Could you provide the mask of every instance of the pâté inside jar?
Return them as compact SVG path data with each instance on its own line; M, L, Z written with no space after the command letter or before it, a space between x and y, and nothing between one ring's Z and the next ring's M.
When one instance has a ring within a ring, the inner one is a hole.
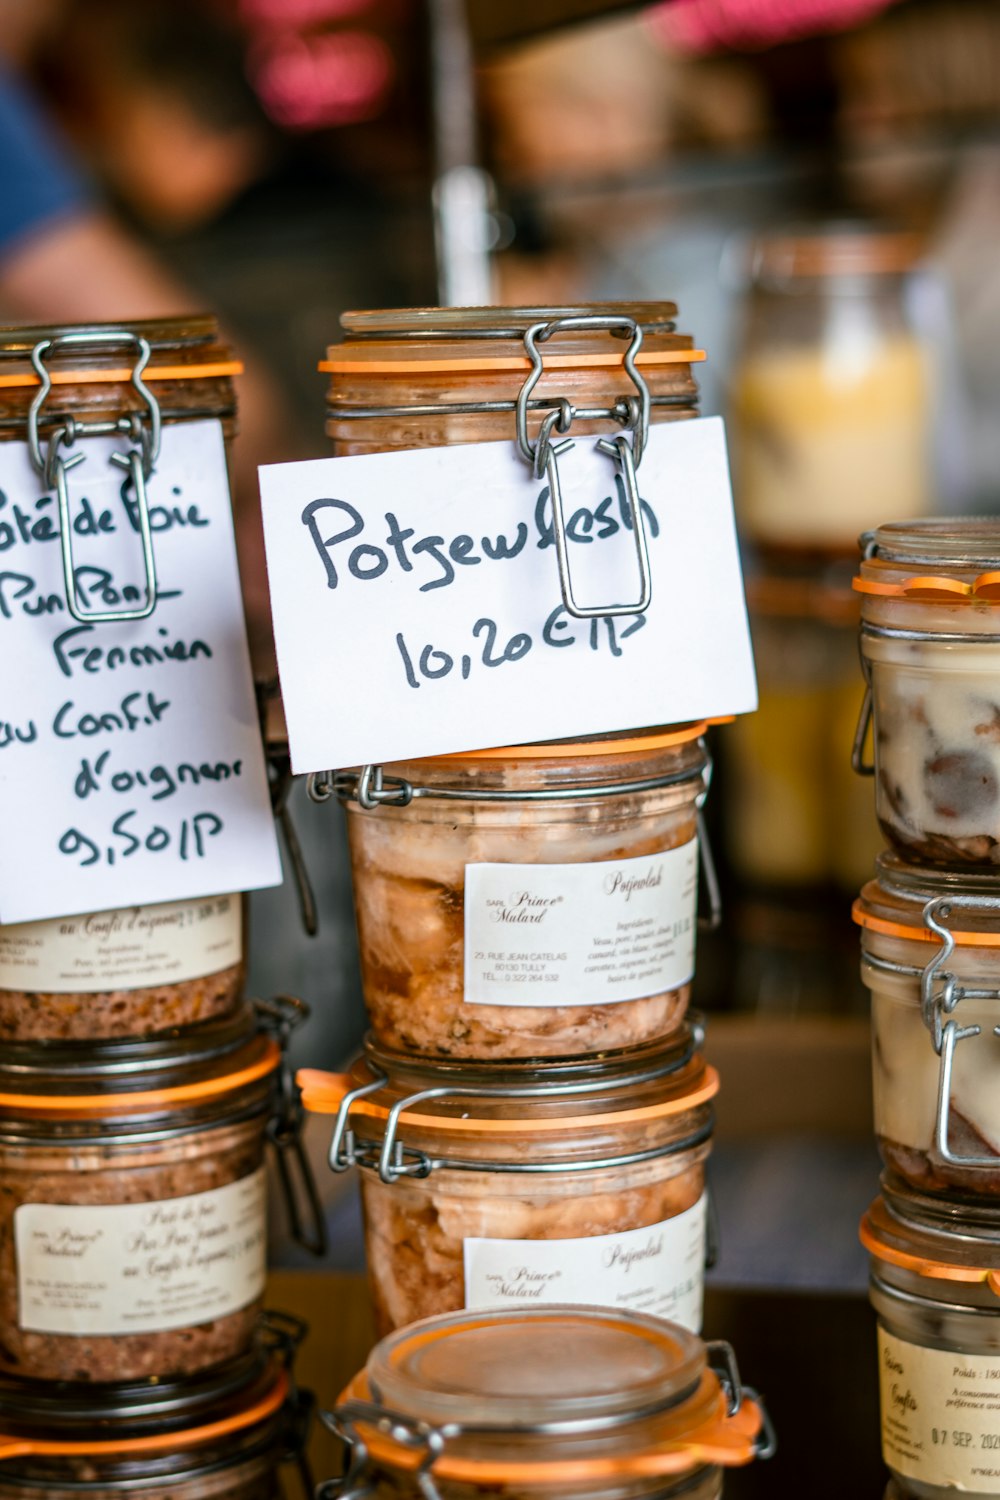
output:
M698 1053L691 1030L685 1025L674 1038L594 1059L482 1065L441 1059L428 1063L371 1044L347 1077L304 1070L298 1076L307 1110L336 1116L330 1160L335 1171L360 1166L368 1267L378 1327L383 1331L455 1309L529 1305L568 1300L658 1313L695 1329L700 1327L706 1244L706 1170L718 1077Z

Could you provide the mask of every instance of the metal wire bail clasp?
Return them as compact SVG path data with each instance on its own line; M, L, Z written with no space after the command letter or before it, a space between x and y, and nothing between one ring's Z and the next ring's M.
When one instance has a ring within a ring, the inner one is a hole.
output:
M652 595L647 537L636 473L648 436L650 404L649 389L635 362L644 336L636 320L623 316L577 315L533 324L524 333L524 347L533 365L519 392L515 406L517 447L537 480L544 474L549 484L554 535L563 603L570 616L580 619L641 614L649 607ZM553 432L567 433L575 417L586 415L565 398L557 398L543 419L537 441L533 447L528 436L527 419L529 398L543 372L543 357L537 345L566 330L606 331L619 336L629 336L631 341L623 359L637 394L617 402L615 415L632 433L631 445L624 434L598 440L595 447L613 459L622 479L630 527L634 538L640 581L640 596L635 602L582 607L575 599L572 583L562 492L557 457L574 445L568 438L553 443Z
M940 1059L934 1138L935 1151L939 1159L949 1164L966 1168L996 1169L996 1156L963 1156L952 1149L950 1142L950 1118L955 1049L959 1042L979 1036L983 1028L977 1024L961 1027L951 1014L963 999L1000 1000L1000 989L971 987L959 984L955 975L944 968L956 947L955 934L943 923L955 908L1000 910L1000 898L949 896L934 898L925 905L923 912L925 926L941 940L941 946L926 966L921 977L921 1006L923 1019L930 1032L933 1046ZM1000 1037L1000 1026L995 1026L994 1034Z
M76 331L40 340L31 351L31 361L41 385L31 404L27 420L27 440L32 463L48 487L56 489L59 509L61 550L67 607L73 618L84 624L130 622L151 616L157 604L157 581L146 482L152 473L160 451L161 415L158 401L141 378L152 354L147 339L125 329L110 331ZM109 461L126 472L135 498L145 574L145 603L137 606L100 610L85 610L79 597L74 566L68 472L85 460L83 452L64 457L61 449L70 449L79 437L126 435L135 446L111 453ZM138 411L114 419L82 421L70 416L52 430L44 454L39 431L39 418L53 386L46 360L65 349L124 347L134 355L130 382L146 406L146 421Z

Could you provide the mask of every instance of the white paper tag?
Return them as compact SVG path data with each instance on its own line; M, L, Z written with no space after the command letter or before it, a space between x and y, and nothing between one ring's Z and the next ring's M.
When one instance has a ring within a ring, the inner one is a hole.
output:
M929 1348L904 1341L879 1328L878 1338L883 1459L890 1468L923 1484L983 1494L1000 1494L1000 1354L982 1355Z
M69 993L143 988L178 983L212 974L239 963L242 955L242 907L239 895L229 895L198 901L171 903L70 917L42 922L0 926L0 990Z
M697 1333L701 1329L705 1249L706 1201L705 1195L691 1208L659 1224L616 1233L583 1238L534 1240L475 1238L464 1240L465 1307L471 1309L557 1302L616 1307L669 1319Z
M149 491L159 602L149 619L125 624L80 625L66 611L55 498L44 492L23 443L0 443L0 822L4 832L0 879L0 921L16 922L277 885L281 878L242 614L223 441L218 421L167 425ZM108 457L121 441L96 437L76 445L86 460L70 473L76 576L85 607L91 610L142 601L146 588L133 497Z
M252 1303L263 1291L266 1266L265 1168L245 1178L207 1192L156 1202L115 1205L75 1205L23 1204L15 1210L14 1225L20 1326L23 1330L71 1335L109 1335L164 1331L226 1316Z
M260 472L273 617L292 760L296 772L719 716L753 710L756 697L721 418L654 425L638 473L650 553L653 599L646 614L579 622L562 606L547 484L533 480L512 441L347 457L265 467ZM616 468L583 436L559 461L575 595L585 605L634 600L640 592L634 544Z
M660 854L613 861L565 864L472 864L465 866L465 1002L475 1004L551 1006L609 1004L657 995L690 981L694 968L698 849L696 839Z

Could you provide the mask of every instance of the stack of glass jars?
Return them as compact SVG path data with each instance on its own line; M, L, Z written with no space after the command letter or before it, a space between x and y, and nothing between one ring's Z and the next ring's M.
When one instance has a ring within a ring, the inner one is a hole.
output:
M871 992L875 1123L885 1167L881 1194L863 1220L862 1238L872 1256L872 1299L878 1314L883 1450L898 1493L925 1497L956 1489L988 1496L1000 1491L1000 1062L1000 523L982 519L887 524L870 536L856 585L862 600L861 648L868 693L855 747L858 766L874 775L878 820L891 845L854 908L862 931L863 975ZM873 732L874 763L862 764L869 716Z
M338 795L347 812L364 991L371 1027L364 1053L346 1077L300 1073L307 1108L336 1116L331 1162L335 1170L360 1167L373 1300L382 1333L435 1313L572 1301L648 1311L700 1328L707 1211L704 1174L718 1078L701 1056L701 1032L686 1017L694 961L700 813L711 771L701 723L434 757L313 778L313 795ZM692 340L674 331L671 305L601 309L480 309L348 314L343 342L329 350L329 430L340 454L515 438L520 410L548 527L560 524L544 491L545 445L572 425L573 435L623 427L641 450L644 424L696 414ZM622 526L645 525L620 497Z
M185 1497L268 1495L299 1418L289 1366L302 1330L285 1320L260 1321L266 1263L265 1143L297 1155L299 1117L281 1042L302 1011L289 1001L255 1010L244 1001L245 927L241 894L0 926L0 1496L162 1493ZM40 423L42 444L86 439L89 430L118 430L142 452L159 423L218 418L229 436L234 427L233 361L210 318L113 328L0 330L4 390L0 438L25 441L29 407L39 387L32 355L55 367ZM73 729L84 739L129 728L127 699L118 718L79 717ZM80 567L74 583L99 571Z
M859 607L850 585L858 532L879 517L920 516L930 509L929 392L924 352L908 321L905 290L916 248L910 236L835 222L762 235L752 247L743 339L731 385L730 428L737 516L748 559L748 600L760 689L759 713L736 722L724 745L723 779L727 850L743 896L735 920L747 946L743 969L757 977L738 998L745 1004L798 1007L804 991L818 1009L842 1008L856 986L849 933L834 914L843 909L835 894L854 891L870 869L880 841L869 798L851 775L846 752L857 711L856 633ZM813 968L802 975L810 949L817 957Z

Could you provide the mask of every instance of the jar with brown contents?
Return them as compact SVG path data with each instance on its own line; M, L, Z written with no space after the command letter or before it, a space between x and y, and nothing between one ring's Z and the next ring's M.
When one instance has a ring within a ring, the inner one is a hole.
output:
M35 922L0 925L0 1039L14 1041L92 1041L118 1037L138 1037L197 1024L232 1012L240 1004L245 976L244 898L235 894Z
M525 746L385 766L379 800L367 797L362 779L344 775L337 783L347 811L364 992L374 1036L384 1047L423 1055L486 1060L595 1054L664 1037L681 1024L694 966L699 810L708 791L709 764L698 724L679 729L581 742Z
M304 1500L312 1500L303 1453L309 1397L296 1389L291 1369L294 1345L288 1346L287 1320L281 1320L278 1348L265 1323L262 1339L236 1359L188 1379L120 1384L105 1390L62 1384L55 1388L0 1378L0 1500L112 1500L135 1493L152 1500L278 1500L283 1492L278 1472L285 1462L299 1463Z
M706 1232L705 1168L718 1078L696 1050L690 1029L685 1026L674 1040L579 1062L476 1064L439 1060L427 1065L371 1044L347 1078L305 1070L298 1075L306 1109L337 1116L330 1161L336 1171L360 1165L369 1273L378 1326L383 1331L444 1311L568 1300L657 1312L695 1328L700 1327Z
M730 1345L703 1342L677 1325L640 1313L559 1305L437 1317L384 1338L325 1421L348 1444L350 1480L333 1480L319 1489L321 1500L363 1492L400 1500L486 1500L668 1500L719 1500L723 1469L772 1456L775 1440L756 1394L742 1385Z
M107 1382L190 1373L235 1356L249 1345L263 1289L266 1251L264 1139L271 1134L285 1150L297 1147L287 1101L275 1084L283 1069L281 1047L247 1010L189 1033L93 1047L82 1060L78 1046L7 1046L0 1078L0 1370L27 1379Z

